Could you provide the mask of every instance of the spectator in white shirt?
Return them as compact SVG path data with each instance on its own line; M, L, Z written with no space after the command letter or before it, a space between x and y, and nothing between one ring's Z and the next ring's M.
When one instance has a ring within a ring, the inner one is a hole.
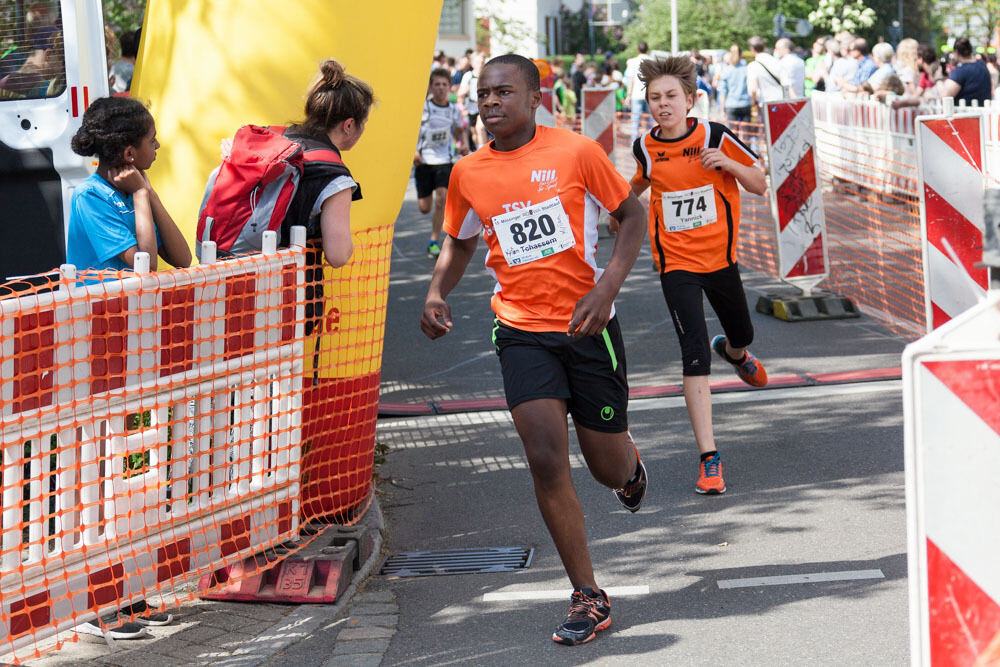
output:
M792 52L794 45L789 38L780 38L774 45L774 56L779 59L781 83L787 97L792 98L800 98L804 96L805 73L805 65L803 60Z
M779 100L785 97L780 77L781 66L777 58L765 51L765 44L762 38L758 36L750 37L748 44L754 60L747 65L747 89L750 94L753 105L758 107L769 102Z

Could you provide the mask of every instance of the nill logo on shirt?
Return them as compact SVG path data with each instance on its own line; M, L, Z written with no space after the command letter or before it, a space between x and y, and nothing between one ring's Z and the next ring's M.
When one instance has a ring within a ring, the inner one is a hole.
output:
M701 147L689 147L683 149L683 157L695 157L699 155L701 151Z
M543 183L554 180L556 177L556 170L552 169L547 170L532 170L531 182L536 182Z

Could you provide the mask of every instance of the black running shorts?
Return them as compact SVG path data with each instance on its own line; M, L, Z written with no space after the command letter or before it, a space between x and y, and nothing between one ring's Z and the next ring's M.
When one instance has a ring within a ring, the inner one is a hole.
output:
M731 347L746 347L753 341L754 332L738 267L732 266L710 273L699 273L677 270L660 275L661 285L680 343L684 376L700 376L709 374L711 366L711 352L704 312L703 295L707 298L718 318Z
M628 429L627 415L628 389L624 348L617 318L612 318L602 334L575 339L562 332L528 332L513 328L494 320L493 340L500 361L508 407L512 409L521 403L534 399L553 398L565 400L569 412L577 424L599 432L620 433Z
M416 166L414 173L418 198L422 199L431 196L436 188L447 188L449 183L450 176L453 164L449 163L447 164L435 165L421 164Z

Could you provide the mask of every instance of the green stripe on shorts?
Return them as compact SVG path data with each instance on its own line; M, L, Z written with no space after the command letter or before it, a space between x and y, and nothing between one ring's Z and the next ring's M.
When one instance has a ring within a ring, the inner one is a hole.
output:
M492 331L491 337L493 345L494 345L495 349L499 349L497 347L496 338L499 327L499 322L498 318L494 318L494 327Z
M603 339L605 343L611 359L612 365L612 370L616 372L618 364L617 359L610 337L606 328L602 332Z

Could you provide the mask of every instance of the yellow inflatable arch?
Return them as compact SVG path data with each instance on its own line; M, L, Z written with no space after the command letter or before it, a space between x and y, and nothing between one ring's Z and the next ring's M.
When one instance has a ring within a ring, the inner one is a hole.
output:
M148 0L132 95L149 102L162 148L149 176L165 204L193 246L198 209L207 177L220 160L219 142L244 124L285 124L302 119L305 94L322 60L333 56L351 73L372 84L377 100L361 142L343 158L362 187L365 198L352 206L355 253L348 267L327 272L323 334L307 343L307 364L310 368L304 421L303 518L353 513L369 494L393 222L400 208L410 170L441 8L441 0L381 0L375 3L338 0ZM316 357L310 345L320 346Z

